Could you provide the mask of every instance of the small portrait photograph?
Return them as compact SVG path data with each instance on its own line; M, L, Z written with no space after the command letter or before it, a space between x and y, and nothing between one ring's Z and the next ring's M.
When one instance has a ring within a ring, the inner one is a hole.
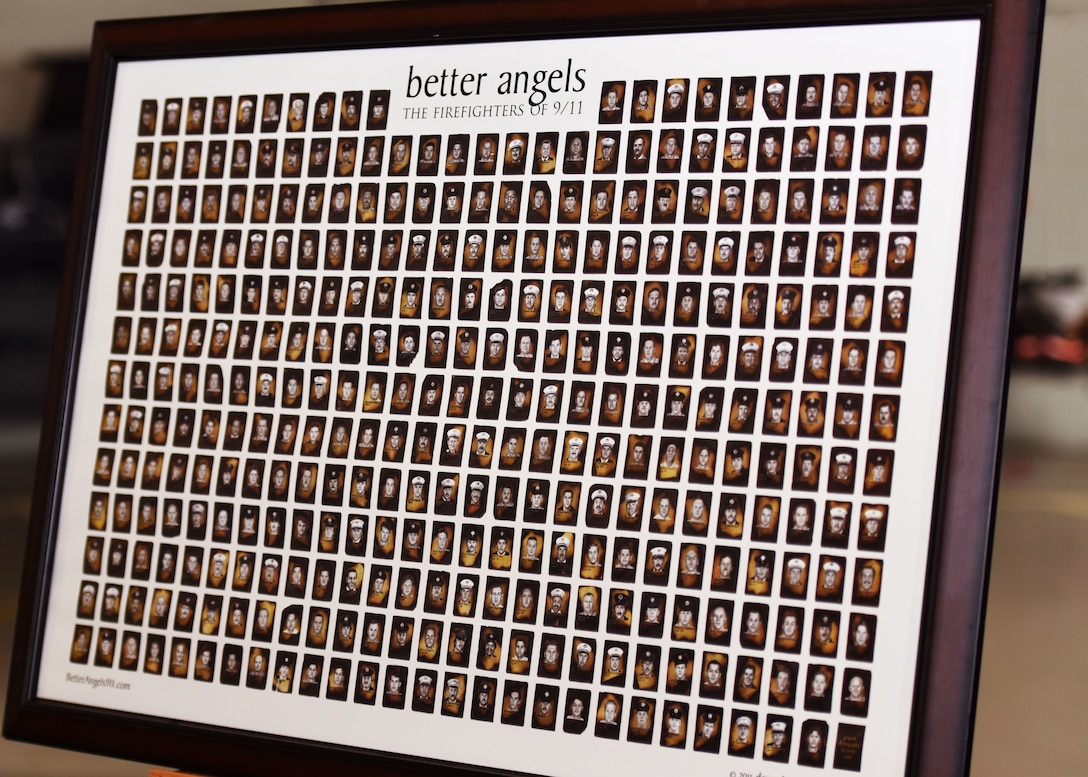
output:
M702 389L699 394L696 412L696 430L703 432L716 432L720 429L722 416L723 402L723 391L718 388L709 386ZM707 349L713 352L720 347L724 355L728 350L728 343L710 341ZM704 368L710 365L715 357L709 355L704 361ZM696 454L701 461L701 453L696 450ZM712 336L717 340L717 336Z
M755 195L752 201L751 214L750 218L753 224L768 224L777 222L780 181L776 179L760 179L755 182L754 189Z
M164 102L165 111L163 119L162 130L162 135L176 135L180 132L182 100L181 98L167 98Z
M887 125L869 125L864 128L862 139L862 150L859 166L862 171L881 171L887 168L890 146L891 128Z
M790 76L786 75L766 76L763 83L762 106L766 118L773 121L785 119L789 100Z
M388 657L397 659L406 660L410 657L415 629L415 622L413 618L397 617L392 620L392 630L388 650Z
M768 291L768 284L749 284L742 286L740 320L740 325L745 328L762 328L766 319L766 302ZM749 377L758 377L758 365L754 362L762 357L758 347L745 349L745 344L750 345L758 338L749 338L742 342L740 351L741 363ZM749 260L749 264L754 264L758 261L761 266L770 267L770 260L762 254L762 242L758 242L758 237L752 237L756 250ZM752 354L752 359L745 358L745 354ZM761 338L757 339L761 348Z
M905 86L902 103L902 116L929 116L929 103L932 80L932 71L907 71L904 78Z
M876 636L877 620L875 615L852 614L850 617L846 648L846 658L850 660L872 662L874 646Z
M737 367L734 374L735 379L742 381L757 381L763 368L763 337L759 336L741 337L737 350ZM757 286L762 284L746 284L745 289L745 310L753 323L749 325L763 325L763 316L753 315L753 308L757 314L763 305L762 289Z
M151 216L151 221L155 223L165 223L169 222L172 215L172 187L168 186L156 186L154 192L154 201ZM244 192L241 196L241 204L238 212L238 220L244 219ZM134 189L133 196L135 197L136 191ZM244 190L245 186L240 188Z
M861 511L862 520L857 524L857 550L871 552L882 551L885 546L885 529L888 524L888 505L879 505L863 504Z
M736 76L731 79L728 92L725 98L727 102L727 117L729 121L746 121L752 118L756 92L756 76Z
M889 496L890 492L894 459L894 452L889 450L870 450L866 457L863 492L868 496Z
M906 330L909 315L910 293L910 287L891 287L886 290L884 303L881 315L881 331L903 334Z
M828 132L828 141L824 169L828 172L850 171L852 165L852 159L854 140L854 127L832 126Z
M894 232L890 234L885 266L885 275L889 278L911 278L913 273L914 250L916 234L911 233Z
M615 193L615 181L594 181L591 188L587 221L592 224L612 224ZM603 257L598 262L599 268L590 271L600 272L604 269Z
M926 125L912 125L900 127L899 142L896 158L896 166L898 170L918 171L922 168L924 161L927 130Z
M150 178L152 163L153 144L149 142L147 143L137 143L136 146L132 177L135 179L146 179Z
M759 542L768 542L773 543L777 541L781 508L780 499L776 497L758 496L755 504L754 515L751 528L751 540Z
M724 135L722 172L746 172L748 168L750 141L750 130L746 128L730 128ZM779 130L777 135L765 130L760 136L760 155L759 164L776 164L772 158L769 162L764 155L768 148L764 146L765 137L778 138L778 142L775 148L770 149L772 157L777 153L779 166L781 153L781 140L783 136Z
M819 128L814 126L796 128L793 133L790 149L790 170L794 172L809 172L815 170L819 144Z
M356 139L353 138L349 139L340 139L337 143L335 153L335 162L334 175L338 177L343 177L352 176L354 173L356 157ZM350 187L342 187L347 189L350 195Z
M651 139L651 132L632 132L629 136L625 169L627 173L644 173L648 171L649 160L647 153ZM616 153L614 145L612 153ZM609 138L616 133L610 133Z
M589 136L588 132L570 132L565 135L562 151L563 157L562 169L565 174L580 174L585 173Z
M688 160L688 172L705 174L714 172L716 165L717 130L711 129L705 129L698 132L694 137Z
M763 659L754 657L742 657L737 659L733 693L733 701L752 704L757 704L763 677Z
M372 90L369 97L366 124L366 129L370 131L381 131L386 129L388 117L388 112L390 104L390 92L387 90Z
M798 329L800 324L800 315L803 304L803 287L795 284L780 284L776 289L776 299L774 303L774 321L776 329ZM779 347L786 341L779 337L775 344L775 355L782 360L777 361L771 375L772 380L781 380L783 373L789 373L792 381L793 355L797 344L795 340L790 340L790 348ZM790 236L785 244L788 258L789 242L794 236Z
M231 96L220 96L213 99L209 130L213 134L225 134L229 129L229 124L231 101ZM193 133L203 132L203 117L206 106L206 98L192 98L190 102L189 117L187 124L187 134L191 134L190 127L194 127ZM194 107L199 108L199 115L194 116ZM143 124L141 119L141 130Z
M797 119L817 119L821 117L824 94L824 75L801 75L798 81L795 115Z
M839 622L840 616L838 612L819 610L814 611L810 654L815 657L829 656L833 657L838 653L839 631ZM805 709L817 709L829 712L831 704L831 676L825 677L827 696L822 696L817 693L821 688L812 680L819 672L810 667L809 690L812 700L806 695Z
M556 214L556 220L561 223L570 224L576 224L581 220L583 183L579 182L563 181L560 190L561 197L560 204ZM562 256L564 248L564 241L561 235L557 240L557 246L556 269L569 272L574 270L573 255L576 251L576 242L568 238L565 246L568 250L567 256Z
M921 179L895 179L891 220L892 224L917 224L920 205Z
M530 184L528 204L525 219L527 223L536 224L544 224L549 222L551 218L551 212L552 194L550 184L545 181L534 181ZM527 270L538 270L543 268L546 255L547 233L535 231L526 232L526 242L530 241L534 234L537 238L537 244L531 252L527 247L525 252L523 268Z
M867 341L859 340L848 340L843 344L839 368L839 383L847 385L864 386L868 362L869 345Z
M383 707L397 709L404 709L405 701L405 688L408 681L407 677L408 671L407 667L399 666L392 666L387 668L382 703Z
M141 100L140 115L138 126L138 134L142 136L150 135L154 135L156 130L158 110L158 104L156 100L152 99Z
M598 120L600 124L620 124L623 119L626 83L622 81L610 81L602 84L599 107Z
M634 123L648 123L654 120L657 97L657 81L638 80L633 83L631 91L633 98L631 102L630 121ZM603 100L607 101L608 96L607 91L603 96ZM622 92L618 95L622 102Z
M876 370L874 378L874 384L879 387L898 387L902 385L902 375L905 346L902 342L886 340L881 340L878 345L876 356Z
M847 330L868 332L872 323L874 287L870 286L858 286L852 285L847 288L845 301L846 305L845 322Z
M690 83L688 79L672 78L665 81L663 85L664 95L661 114L661 122L684 122L687 118L689 89Z
M440 165L441 136L422 136L420 140L416 162L416 174L423 176L437 176Z
M871 687L871 671L855 669L847 669L843 675L843 679L840 710L842 714L857 717L864 717L868 716L870 685ZM839 768L838 763L835 768Z
M265 96L263 100L261 114L261 124L260 128L262 133L273 133L277 132L282 117L281 110L283 103L283 94L271 94Z
M362 106L362 93L358 91L349 91L344 93L341 103L339 129L350 132L358 131ZM305 126L305 102L303 99L302 115L295 118L300 129ZM294 101L307 95L292 95L292 112L289 116L289 120L294 114ZM289 123L288 130L295 131Z
M800 733L800 747L797 759L799 764L809 766L822 768L825 762L828 739L828 724L822 721L814 720L808 720L802 725Z
M374 705L377 693L379 669L377 665L369 662L359 661L358 666L358 678L354 696L355 703Z
M853 605L875 606L879 604L881 586L883 562L878 559L859 559L856 569L853 586L852 601Z
M522 175L525 171L527 149L526 148L527 133L508 133L506 137L503 158L503 167L502 171L504 175Z
M723 180L719 189L719 202L717 214L717 222L724 224L737 224L742 221L744 214L745 191L746 181Z
M770 595L773 581L773 572L775 560L775 551L755 549L751 551L746 569L746 592L758 596Z
M870 73L866 95L866 105L865 116L871 118L888 117L892 115L896 82L896 74L892 72L876 72Z
M247 178L249 175L251 152L251 144L249 140L240 139L236 139L232 146L230 161L230 178ZM237 208L237 210L244 212L244 208Z
M833 89L831 97L830 110L830 118L854 118L857 114L859 95L860 73L847 73L845 74L835 74L833 81Z
M684 150L684 130L678 129L676 130L664 130L661 134L657 147L656 162L657 173L679 173Z
M778 715L768 715L766 727L763 738L763 751L762 758L767 761L781 763L788 763L792 739L792 718Z
M749 602L743 606L738 634L739 643L742 647L753 650L759 650L765 646L768 632L768 620L769 614L768 605Z
M549 133L537 133L536 138L536 143L533 153L532 173L537 175L554 173L555 169L558 151L558 133L551 132Z
M495 215L496 221L500 223L514 223L519 222L522 186L521 182L514 182L502 181L496 199L497 205ZM494 269L502 271L510 271L512 267L512 259L513 247L509 246L509 257L504 257L501 262L496 254ZM516 232L502 234L506 235L507 240L497 240L496 249L500 248L503 243L511 243L516 237Z
M844 179L824 179L820 201L820 224L829 223L834 224L845 223L848 210L849 192L849 182Z
M841 557L821 555L817 569L817 580L815 595L817 601L835 603L841 603L843 595L843 585L846 572L846 559Z
M298 178L301 174L303 151L303 141L299 139L290 139L285 142L283 160L281 166L281 174L287 178ZM261 166L258 173L260 177L272 177L274 173L274 167L277 140L266 140L261 142L259 162ZM217 143L209 143L209 169L215 156L217 148ZM219 147L223 145L222 141L218 143Z
M250 133L253 131L255 118L255 108L257 97L256 95L244 95L239 98L238 107L235 120L235 133ZM227 101L229 105L229 97Z
M877 257L879 250L879 234L874 232L858 232L854 235L849 267L850 277L872 278L876 275ZM866 190L863 190L863 203L868 195Z
M799 653L803 639L805 615L804 608L783 607L779 609L776 628L774 645L776 650L791 653ZM808 558L807 554L792 554L790 562L803 561ZM788 567L791 576L796 564L792 567Z
M708 223L711 205L709 197L712 183L708 180L693 180L688 182L687 194L684 200L684 223Z
M409 136L395 136L390 140L391 152L388 168L388 174L392 176L406 176L409 171L411 162L413 138Z
M796 699L795 691L798 669L798 664L794 662L780 661L776 660L772 663L770 675L768 703L772 706L794 708Z
M760 172L779 172L782 168L782 160L784 149L784 129L780 127L768 127L760 130L756 156L756 170Z

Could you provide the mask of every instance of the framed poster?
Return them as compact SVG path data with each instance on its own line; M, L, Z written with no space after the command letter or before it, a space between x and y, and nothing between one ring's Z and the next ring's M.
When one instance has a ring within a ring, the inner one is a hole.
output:
M781 8L679 6L664 16L649 2L552 6L543 22L529 6L411 4L99 25L96 35L92 103L51 401L56 411L43 445L7 734L219 774L292 773L306 765L341 771L579 775L591 772L722 774L963 774L967 760L1004 377L1005 335L1015 269L1039 34L1039 8L1030 2Z

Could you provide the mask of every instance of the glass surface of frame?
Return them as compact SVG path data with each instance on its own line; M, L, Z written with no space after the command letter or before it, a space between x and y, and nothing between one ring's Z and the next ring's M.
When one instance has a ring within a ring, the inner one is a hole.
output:
M539 35L531 39L133 59L113 63L81 267L82 283L52 502L30 683L34 700L52 709L88 708L151 724L166 720L223 737L280 736L341 758L360 751L471 770L573 775L614 767L630 772L903 773L911 752L942 478L963 256L984 23L978 18L930 18L754 28Z

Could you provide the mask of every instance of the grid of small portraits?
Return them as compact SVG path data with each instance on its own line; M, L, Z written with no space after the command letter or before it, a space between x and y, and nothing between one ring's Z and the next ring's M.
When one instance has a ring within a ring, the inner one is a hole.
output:
M92 494L70 661L203 682L458 718L779 762L860 770L876 642L907 333L932 73L910 71L607 82L586 103L584 131L391 135L389 91L147 98L139 109L131 188L96 460L87 467Z

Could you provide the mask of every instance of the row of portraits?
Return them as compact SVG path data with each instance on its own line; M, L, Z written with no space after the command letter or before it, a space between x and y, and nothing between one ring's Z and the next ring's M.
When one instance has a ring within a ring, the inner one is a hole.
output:
M473 142L467 134L413 136L409 135L323 138L284 140L282 148L278 139L215 141L160 141L136 143L132 179L144 179L293 178L404 176L465 176L469 170L468 149L475 148L472 175L550 175L561 169L563 174L646 174L653 168L659 173L748 172L750 160L757 172L815 172L820 158L820 126L797 126L788 137L784 126L760 128L753 147L750 127L722 128L699 128L689 133L683 129L661 129L656 138L650 130L631 129L625 139L619 131L566 132L561 145L559 132L508 133L503 140L495 133L480 133ZM924 164L927 125L902 125L895 137L890 124L865 125L858 136L855 126L830 126L822 166L826 172L852 171L855 161L861 171L886 170L893 158L897 170L920 170Z
M617 492L611 484L582 485L562 480L554 489L548 480L532 479L523 484L518 478L497 477L492 497L490 477L477 475L470 485L462 517L541 524L550 523L565 529L551 534L551 544L545 548L542 528L522 529L521 538L527 560L537 571L546 559L552 574L570 574L577 562L574 538L568 532L582 520L588 529L616 528L627 532L672 535L678 526L685 537L706 537L713 526L716 538L740 540L747 532L752 542L776 544L784 537L786 544L809 546L816 540L823 548L849 549L852 523L857 520L857 550L883 552L887 517L886 505L862 503L855 519L853 502L830 498L820 506L810 497L791 497L787 504L776 495L758 494L750 505L744 493L724 492L717 498L711 491L662 487L651 490L629 485ZM115 535L178 537L184 531L189 540L204 540L210 529L213 542L229 542L235 526L235 505L225 502L213 502L210 518L208 503L198 497L189 501L187 513L181 499L166 495L161 504L158 496L144 495L135 503L132 495L122 492L112 495L103 491L93 491L87 526L94 531L104 531L109 520ZM256 505L240 505L236 541L240 545L283 548L288 530L293 530L290 546L293 550L312 550L315 535L321 537L317 552L332 553L341 550L351 557L367 555L369 515L350 513L345 521L337 511L295 508L289 523L285 507L267 506L263 523ZM453 525L439 517L431 531L430 558L434 564L450 564L456 554L461 566L480 567L488 547L495 556L489 559L490 569L510 568L514 548L514 530L499 524L491 532L491 546L484 545L484 531L478 524L465 524L460 531L460 545L454 545ZM418 510L405 510L401 557L418 562L426 549L427 523ZM392 559L396 550L398 517L382 514L375 524L373 556ZM607 569L607 541L599 540L583 548L582 576L601 578ZM638 557L638 541L622 536L613 546L613 578L619 580L620 570L633 570ZM722 549L713 559L713 582L734 591L739 559ZM667 577L672 543L661 541L659 551L645 556L648 572ZM399 473L385 468L379 472L382 483L378 503L388 494L389 512L396 511ZM369 506L358 490L373 478L372 468L354 468L350 507L367 510ZM412 508L429 500L428 473L416 472L407 496ZM101 544L91 543L85 567L97 574L101 568ZM457 479L438 482L439 500L457 487ZM703 568L703 552L694 554L692 574ZM261 463L249 461L249 470L259 473ZM109 574L121 574L124 565L113 565ZM774 553L767 558L773 572ZM208 460L197 464L210 469Z
M416 183L410 192L408 183L386 183L383 198L380 183L332 184L310 183L302 191L297 183L272 184L233 184L224 189L219 184L191 185L132 186L126 215L129 223L228 224L257 223L346 224L354 218L355 223L422 224L498 223L503 224L675 224L777 224L846 224L851 213L851 192L857 193L852 223L867 225L882 224L886 215L891 224L917 224L923 182L917 178L862 178L855 184L846 178L825 178L818 188L815 179L758 179L752 182L750 198L745 179L693 179L629 180L563 181L554 190L547 181L501 181L498 186L489 181L473 181L466 197L465 183L444 183L439 190L432 183Z
M871 72L864 81L860 73L837 73L829 78L823 74L787 75L765 75L757 86L757 76L734 76L727 81L719 77L673 78L662 80L608 81L602 82L597 121L602 124L665 122L716 122L721 120L723 106L727 121L748 121L759 118L771 121L787 120L791 101L791 85L796 84L792 116L799 120L824 118L841 119L856 118L862 105L867 118L891 117L895 111L897 74L893 72ZM899 113L902 117L928 116L932 71L906 71ZM763 116L754 110L758 102Z
M419 400L414 402L414 377L406 373L397 376L389 405L394 414L450 418L440 433L435 422L420 421L410 436L408 423L393 419L383 429L378 419L339 417L280 415L257 410L251 420L246 412L204 408L198 420L194 409L180 408L171 426L171 408L105 404L98 433L101 442L166 446L172 438L173 447L263 453L273 450L279 454L374 460L380 451L382 460L428 464L437 459L446 466L459 466L464 458L473 468L510 468L503 455L527 453L525 429L500 431L495 426L476 424L472 429L458 420L468 418L472 404L472 380L453 380L447 400L444 376L424 375ZM739 435L825 437L829 420L834 439L861 439L865 396L843 392L831 396L821 391L796 392L788 389L767 389L760 412L760 389L736 388L728 399L723 388L705 387L696 396L689 385L635 384L629 397L627 384L543 381L536 391L533 380L519 380L512 384L505 414L506 421L582 425L718 432L724 429ZM228 404L235 406L273 407L277 398L278 372L260 372L252 399L250 367L235 366L231 373ZM589 435L572 430L565 436L561 449L569 450L571 440L578 439L579 453L591 453L593 466L585 471L598 476L614 476L619 462L612 459L626 450L617 431L599 432L591 448ZM867 437L873 442L894 441L898 434L899 396L880 394L872 399ZM500 419L502 382L485 382L475 404L485 411L475 415L479 421ZM359 374L343 370L337 379L335 412L352 414L361 406L352 400ZM198 365L182 365L178 401L193 404L199 399ZM222 405L223 375L212 366L205 367L204 405ZM364 413L380 409L386 389L383 375L368 374ZM289 372L282 379L296 383L281 398L286 409L302 409L303 377ZM153 394L156 402L172 400L172 368L160 368ZM111 365L106 396L119 399L124 388L122 363ZM558 435L541 433L535 439L545 438L554 446ZM512 436L518 438L515 450L503 451ZM132 399L147 399L146 392L129 392ZM311 401L310 410L333 409ZM208 376L219 375L210 387Z
M287 133L340 131L385 130L391 101L389 90L372 90L364 101L363 90L347 90L337 99L336 92L321 92L311 101L309 92L281 93L213 97L210 109L208 97L168 98L162 99L163 120L159 121L159 99L142 99L137 130L139 135L193 135L237 133ZM756 118L754 107L759 100L765 120L786 120L793 78L788 75L767 75L757 90L757 76L732 76L727 86L719 77L673 78L662 80L610 81L602 82L597 119L600 124L670 122L719 122L724 102L728 121L748 121ZM798 76L793 115L797 119L853 119L862 104L866 118L885 118L894 115L897 75L893 72L872 72L864 83L860 73L839 73L829 78L819 73ZM906 71L899 113L900 117L928 116L932 71Z
M161 123L159 118L160 100L151 98L141 100L137 132L142 136L161 134L167 136L173 135L226 134L232 130L239 134L252 133L256 129L262 132L304 132L309 124L313 131L331 131L335 127L342 131L357 131L363 126L370 130L385 130L391 97L389 90L371 90L365 102L362 90L342 92L338 102L336 92L323 92L317 95L311 106L309 93L268 94L259 100L257 94L212 97L210 111L207 97L163 98Z
M118 279L117 310L141 312L175 314L163 320L162 336L158 336L159 319L149 316L115 318L112 354L154 355L171 356L201 357L206 346L212 359L230 356L234 321L201 319L205 314L288 317L292 319L284 338L285 321L265 320L259 345L261 360L279 360L281 344L287 361L355 364L388 365L409 366L421 357L428 368L441 369L453 362L458 369L502 369L509 355L519 370L531 369L541 349L546 372L567 372L568 352L576 356L575 371L585 373L600 344L599 332L497 327L480 332L478 327L431 325L425 333L415 324L370 323L369 332L356 322L315 321L312 342L310 316L468 322L481 320L527 324L570 324L694 328L698 327L822 331L869 332L879 312L879 331L899 335L907 331L912 290L906 286L885 286L880 300L875 286L824 284L808 287L798 280L774 284L754 282L741 284L735 325L733 311L737 288L733 282L606 281L522 278L515 289L513 280L496 280L485 288L483 277L379 277L375 279L303 276L284 276L182 274L122 273ZM694 375L701 337L708 347L701 353L703 378L716 378L727 366L729 335L674 332L671 347L663 350L664 334L651 337L657 365L664 355L679 378ZM192 315L185 333L180 332L185 309ZM650 333L644 333L635 340L641 352ZM254 321L239 323L249 328L250 343L255 337ZM631 335L620 338L629 354ZM582 359L582 346L593 352ZM618 342L614 332L605 344Z
M149 635L143 648L139 632L125 631L119 637L115 629L100 629L96 640L90 628L77 625L71 652L73 663L89 663L93 654L95 665L149 673L264 690L359 703L429 713L520 726L582 734L592 721L594 736L619 740L625 728L627 741L676 748L692 747L695 751L717 753L726 748L731 755L772 761L787 763L793 747L793 717L769 713L762 742L757 742L758 713L744 708L734 709L727 723L723 708L700 704L692 711L688 703L634 695L624 727L624 694L614 691L599 691L596 713L591 705L592 691L576 687L567 690L565 706L560 707L561 689L554 685L535 683L531 702L529 682L477 674L470 690L468 673L419 668L409 683L409 667L358 660L353 683L351 659L330 657L326 674L324 656L277 650L273 661L271 648L251 647L246 655L242 645L174 637L168 651L165 636ZM798 763L822 767L828 755L829 724L819 719L808 719L801 725ZM844 674L845 688L838 703L842 715L865 717L868 705L868 673L852 670ZM834 755L835 768L859 771L864 727L841 723ZM805 696L813 698L816 712L833 696L825 676L833 667L817 667ZM217 652L222 646L222 656L217 665Z
M889 496L896 452L872 448L861 458L853 447L761 442L758 448L750 441L629 434L625 437L600 432L591 448L589 432L568 430L559 441L557 430L538 430L531 435L523 428L505 428L500 438L493 429L477 429L473 444L453 425L442 443L435 440L436 428L419 422L410 441L403 429L389 429L388 435L398 434L397 449L383 448L383 460L461 468L562 475L572 477L622 478L645 481L747 487L750 482L763 489L852 494L860 484L864 496ZM366 467L354 467L350 483L345 483L348 466L335 461L346 458L350 445L346 421L332 426L331 440L339 439L344 453L319 469L318 462L253 459L223 456L203 455L194 455L191 472L189 454L146 450L140 467L138 450L98 449L92 477L95 486L174 492L232 497L239 493L246 498L340 506L348 499L352 505L413 512L436 511L442 514L483 514L489 497L489 477L474 473L384 470L381 486L374 488ZM323 419L308 419L300 449L302 456L324 457ZM631 485L625 493L631 524L640 521L645 510L644 487ZM212 415L206 414L200 440L219 434Z
M740 231L717 231L713 236L703 231L684 231L678 237L672 230L654 230L645 235L635 231L587 231L559 230L553 235L546 230L526 230L518 247L518 230L467 230L462 248L460 231L400 230L355 230L350 239L347 230L332 229L325 232L324 250L320 252L321 230L300 230L296 253L294 230L249 230L243 243L241 230L224 230L216 252L217 230L176 229L168 238L167 230L150 230L145 251L143 230L126 230L121 264L125 267L148 267L199 268L237 268L282 270L346 270L361 271L449 271L509 273L517 271L556 273L682 275L733 276L742 265L745 275L765 276L773 273L792 278L812 273L817 277L840 277L844 258L850 277L869 278L877 276L882 238L879 232L863 231L851 234L848 246L845 233L820 231L814 238L805 231L785 231L776 250L776 232L762 229L742 235ZM887 278L908 278L912 275L916 233L895 231L888 235L883 272ZM206 309L207 296L191 303Z
M602 344L599 330L521 329L429 326L425 335L417 325L387 326L373 323L368 335L359 324L343 323L337 344L338 324L316 322L311 345L309 323L296 321L284 332L284 321L266 320L258 334L256 321L240 321L232 339L233 322L191 319L183 336L181 319L164 318L160 336L157 318L118 316L114 322L111 353L117 355L199 358L207 354L210 358L246 361L357 365L365 361L373 367L410 367L417 363L427 369L454 369L457 373L514 371L527 375L535 373L592 376L725 380L828 384L834 375L845 386L900 387L907 343L900 340L842 338L835 363L836 340L830 338L750 335L738 336L732 359L729 335L615 331ZM251 394L244 364L235 366L230 386L223 384L223 368L215 363L204 368L206 402L220 405L232 392L231 403L242 404L251 397L256 406L276 405L277 391L291 385L292 393L281 400L284 407L300 407L309 388L309 407L328 410L334 389L341 409L355 406L359 374L343 369L338 387L331 385L332 370L313 369L308 383L302 369L285 368L282 384L276 367L263 366ZM437 377L398 373L391 382L383 369L368 372L363 385L366 412L381 412L386 405L387 381L394 413L411 410L417 381L435 396L427 395L427 414L436 414L440 398ZM198 400L198 365L159 363L154 378L154 397L165 400L172 398L176 371L181 402ZM129 397L145 399L149 389L149 362L134 362L129 374ZM125 362L114 359L107 364L106 397L117 398L125 393ZM759 318L764 293L758 284L746 285L745 310L750 317ZM868 325L871 302L865 291L857 291L853 305L863 313L857 320ZM891 318L887 310L902 310L901 300L888 300L885 319L906 326L902 318ZM501 398L496 391L482 417L491 417ZM520 386L532 387L527 379L511 378L512 393ZM794 298L787 289L780 297L781 311ZM813 304L814 316L827 305L829 295ZM501 390L503 378L482 379ZM662 298L662 289L650 289L648 296ZM455 373L450 380L465 382L470 377ZM691 387L682 390L686 407Z
M276 623L276 603L259 601L252 626L253 642L352 653L357 642L363 655L432 664L553 679L654 692L664 690L673 695L720 699L730 698L739 703L756 704L765 699L769 706L794 709L802 702L808 711L830 712L836 684L836 668L823 663L808 663L808 682L804 679L800 662L747 655L736 656L733 684L728 683L730 655L716 643L701 651L683 646L662 649L660 645L573 635L566 635L511 629L483 624L475 637L476 624L452 623L447 635L443 621L398 617L388 623L384 614L339 610L334 622L330 608L311 607L308 614L298 604L282 608ZM222 629L205 618L219 618L222 597L205 596L203 608L198 608L195 594L180 594L175 610L174 623L188 617L186 625L174 628L177 635L198 631L201 636L246 637L249 601L235 598L228 604L230 622ZM842 688L845 697L854 677L862 677L865 697L846 714L867 715L870 671L852 667L843 673ZM170 591L159 590L153 595L170 610ZM822 674L823 686L817 683L818 694L811 692L815 674ZM112 651L96 653L96 664L111 657ZM812 654L819 662L829 660L825 653ZM170 621L169 612L159 620Z
M112 577L172 584L251 592L256 577L259 594L284 596L331 601L338 590L340 603L385 607L392 601L398 610L412 610L421 604L430 613L475 617L478 608L485 619L504 620L509 609L517 623L537 623L539 609L548 612L548 625L566 624L571 586L549 582L540 607L540 583L490 575L483 582L477 574L461 573L453 586L448 572L435 570L422 577L420 568L401 567L394 585L394 568L379 564L371 568L369 587L364 589L365 565L356 559L367 553L377 561L396 558L398 519L378 515L371 542L366 537L370 516L350 516L344 544L352 559L344 562L338 579L335 561L317 559L311 576L309 557L264 553L259 564L254 551L237 550L232 574L230 549L206 548L161 543L156 564L154 542L114 536L106 546L105 537L90 536L86 545L84 572ZM684 592L708 589L720 593L736 593L740 577L745 595L779 597L840 604L850 591L853 606L879 606L884 564L879 558L858 558L852 569L846 557L825 553L814 558L808 553L753 548L742 561L740 548L687 541L678 544L661 539L614 538L610 565L607 535L552 532L549 552L543 529L493 527L486 545L484 527L474 524L461 529L462 541L456 558L463 569L481 569L485 560L490 571L573 577L586 581L672 585L679 590L673 636L690 635L691 619L678 618L685 605L699 615L698 600L689 600ZM585 582L576 590L576 628L597 630L604 613L608 632L629 634L635 600L630 590L614 589L602 600L602 588ZM413 562L453 553L446 522L403 521L399 559ZM764 604L745 603L743 644L764 646L768 612ZM292 550L311 550L314 515L300 510L290 528ZM666 595L651 592L644 596L640 636L661 636L662 621L647 616L650 605L661 612ZM318 551L325 554L338 549L339 520L336 515L323 515L318 530ZM97 584L84 583L79 617L93 617ZM238 524L239 545L255 547L260 530L256 525L247 537L245 518ZM220 519L228 510L220 504L210 535L230 537L231 527ZM118 610L103 601L103 618L116 620ZM728 626L715 634L728 640ZM171 536L165 515L163 535ZM428 527L435 533L428 543Z

